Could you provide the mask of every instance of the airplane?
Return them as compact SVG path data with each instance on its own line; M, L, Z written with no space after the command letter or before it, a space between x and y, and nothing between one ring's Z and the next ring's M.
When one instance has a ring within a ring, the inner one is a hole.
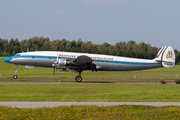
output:
M18 65L17 66L14 77L12 78L16 79L18 78L17 73L20 66L21 65L25 65L25 68L33 68L35 67L33 66L54 68L54 74L55 70L55 69L60 71L73 72L79 72L79 75L75 77L76 82L80 82L82 81L81 72L85 70L91 70L92 72L103 71L129 71L140 70L156 68L161 67L170 68L174 66L175 62L175 54L173 48L170 46L165 46L167 47L162 47L158 52L156 58L152 59L153 60L124 57L123 57L108 55L97 54L83 53L70 52L50 51L37 51L31 52L17 53L15 56L7 57L4 60L5 62Z

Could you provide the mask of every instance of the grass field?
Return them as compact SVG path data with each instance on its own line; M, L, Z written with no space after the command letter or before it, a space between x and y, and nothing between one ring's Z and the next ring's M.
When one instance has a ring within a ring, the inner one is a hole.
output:
M180 101L180 90L178 84L153 84L155 83L147 84L135 84L129 83L119 84L121 83L115 84L110 84L107 82L118 81L160 81L161 79L166 81L173 82L178 79L179 74L180 66L177 65L169 69L165 68L161 68L141 71L117 72L99 72L95 73L88 71L83 72L84 79L84 83L64 83L58 82L61 81L74 81L74 77L78 73L59 72L53 77L52 73L52 69L46 68L40 68L38 67L33 70L31 69L26 69L23 67L18 71L19 75L18 81L58 81L57 83L0 83L0 101ZM2 81L14 81L14 79L10 76L12 76L16 67L15 65L4 63L2 56L0 59L0 66L1 64L0 71L1 76L0 79ZM138 78L132 78L135 74ZM89 81L94 81L92 83Z
M179 85L177 84L131 84L125 83L127 84L122 84L94 83L81 83L83 84L75 83L69 83L71 84L63 83L0 83L0 101L180 101L180 92Z
M147 70L140 71L118 72L96 72L86 71L82 73L83 81L82 83L62 83L58 81L74 81L74 77L79 73L58 72L53 77L53 69L35 67L35 69L25 69L23 66L19 69L18 74L19 78L15 80L12 77L14 74L16 67L15 65L5 63L3 60L5 58L1 57L0 60L0 81L52 81L57 81L57 83L0 83L0 101L140 101L180 101L180 85L176 84L157 84L151 83L147 84L119 83L109 83L107 82L124 81L129 81L158 82L161 80L168 82L173 82L176 80L180 80L180 66L177 65L170 69L162 68ZM180 119L180 107L174 107L170 106L164 107L140 106L134 106L128 105L126 106L98 107L99 106L81 106L59 107L49 108L27 109L11 108L4 106L0 106L0 119L144 119L157 119L155 120L164 119Z
M30 120L58 120L56 119L65 120L83 120L81 119L90 120L97 120L101 119L105 120L109 119L113 120L117 119L119 120L123 119L132 120L178 120L180 117L180 107L175 107L171 106L167 107L162 107L142 106L131 106L124 105L120 106L105 107L89 106L77 106L63 107L45 108L31 109L27 109L11 108L3 106L0 106L0 119L3 120L25 120L23 119Z

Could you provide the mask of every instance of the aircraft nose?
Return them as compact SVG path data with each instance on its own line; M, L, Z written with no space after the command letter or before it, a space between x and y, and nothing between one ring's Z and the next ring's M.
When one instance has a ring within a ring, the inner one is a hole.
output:
M4 59L4 63L5 62L9 63L12 59L12 57L7 57Z

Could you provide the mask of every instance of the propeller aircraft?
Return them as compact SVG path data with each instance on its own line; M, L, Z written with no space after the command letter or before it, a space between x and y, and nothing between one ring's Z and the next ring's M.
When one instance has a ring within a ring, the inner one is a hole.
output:
M50 51L40 51L30 52L18 53L14 56L8 57L4 59L5 62L18 65L17 66L14 77L12 78L16 79L18 78L17 73L20 66L21 65L25 65L26 68L34 68L34 66L43 67L49 67L54 69L53 71L55 72L55 69L58 69L60 71L73 72L77 72L80 74L74 78L77 82L81 82L82 81L81 72L85 70L90 70L94 72L101 71L129 71L140 70L156 68L161 67L169 68L174 66L175 62L175 54L173 48L170 46L165 46L167 47L162 47L157 54L156 58L152 60L123 57L107 55L96 54L82 53L70 52Z

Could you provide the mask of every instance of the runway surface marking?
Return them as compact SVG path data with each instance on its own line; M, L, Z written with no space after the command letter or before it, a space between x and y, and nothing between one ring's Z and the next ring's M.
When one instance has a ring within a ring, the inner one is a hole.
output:
M0 101L0 105L4 106L8 106L14 108L34 108L51 107L67 106L76 105L89 105L93 106L91 105L98 106L108 106L125 105L139 105L156 106L158 107L163 106L180 106L180 102L24 102L8 101L10 102L6 101Z

